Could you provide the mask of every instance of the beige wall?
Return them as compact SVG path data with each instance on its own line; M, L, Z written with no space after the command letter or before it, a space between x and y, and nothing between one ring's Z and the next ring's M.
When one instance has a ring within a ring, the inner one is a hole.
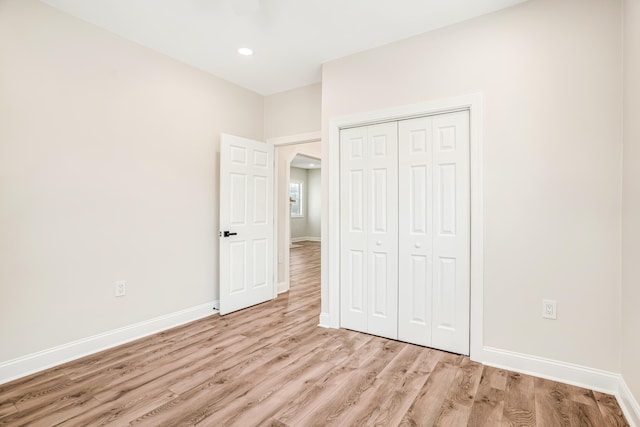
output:
M0 362L16 357L217 299L217 149L220 131L256 139L263 138L263 97L187 66L59 12L35 0L1 0L0 5L0 284ZM127 280L127 296L115 299L113 281Z
M484 345L616 372L620 372L620 169L621 147L621 4L617 1L587 0L533 0L493 14L325 64L323 70L323 137L328 138L328 120L344 115L479 92L484 95ZM542 298L558 300L558 321L541 318ZM329 194L328 203L336 197Z
M322 87L319 83L267 96L264 99L264 134L265 138L281 137L311 132L318 132L320 129L321 115L321 97Z
M640 324L640 311L638 307L640 300L640 232L640 67L640 0L625 0L624 41L624 148L623 181L622 270L622 301L623 323L622 372L624 378L637 400L640 400L640 342L638 328Z

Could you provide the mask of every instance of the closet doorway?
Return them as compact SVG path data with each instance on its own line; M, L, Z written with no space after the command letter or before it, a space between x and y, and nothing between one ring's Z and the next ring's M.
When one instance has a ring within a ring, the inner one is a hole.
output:
M468 319L468 329L465 348L455 351L469 355L475 360L483 357L484 352L483 341L483 206L482 143L482 123L483 111L481 94L472 94L452 98L353 114L330 120L325 155L327 159L325 170L329 203L326 216L328 220L326 233L327 245L326 255L328 262L323 266L322 285L322 307L319 325L334 328L347 327L343 321L343 306L345 297L362 298L358 293L358 281L354 282L355 287L343 286L350 268L348 264L343 270L343 263L352 262L344 258L344 250L342 238L346 219L342 207L349 200L342 200L342 194L349 186L349 181L343 176L342 163L341 132L358 127L376 126L381 124L425 117L432 117L466 111L468 115L468 163L466 167L468 187L468 241L465 246L468 253L466 314ZM382 247L386 244L384 239L373 239L369 236L360 250L369 251L369 244ZM379 307L385 302L379 298L366 308L375 316L380 315ZM443 260L443 272L451 278L455 263ZM363 270L363 285L370 286L368 276L379 277L376 272ZM398 204L408 200L405 192L407 185L399 186ZM383 181L379 166L370 166L369 172L375 172L379 184ZM379 141L373 141L376 156L383 155ZM375 199L368 190L369 203L374 206L383 199ZM377 267L382 268L382 254L376 254ZM354 252L353 265L358 268L358 256ZM356 142L352 153L357 157L359 148ZM407 220L398 218L398 224L405 226ZM390 268L405 272L402 268L389 264ZM353 183L357 181L357 166L354 170ZM399 248L388 252L397 254L402 252ZM376 296L381 297L384 292L375 292ZM451 174L451 169L442 173ZM363 175L367 168L361 168ZM352 304L356 309L358 304ZM350 292L352 296L344 294Z
M470 237L469 164L469 111L461 111L345 129L340 132L341 280L341 323L342 327L462 354L469 354Z

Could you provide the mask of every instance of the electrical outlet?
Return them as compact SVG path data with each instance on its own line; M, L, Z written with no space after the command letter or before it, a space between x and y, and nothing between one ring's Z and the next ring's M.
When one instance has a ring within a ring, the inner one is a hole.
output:
M544 318L553 319L553 320L557 319L557 302L554 300L543 300L543 312L542 317Z
M126 293L126 281L116 281L115 283L114 281L115 289L115 296L118 297L124 296Z

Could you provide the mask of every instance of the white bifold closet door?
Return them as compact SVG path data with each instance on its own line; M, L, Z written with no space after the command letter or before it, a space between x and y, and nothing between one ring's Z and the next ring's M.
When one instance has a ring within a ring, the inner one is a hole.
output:
M469 354L470 238L469 112L458 112L341 130L341 277L341 326L347 328L463 354Z
M469 354L470 276L470 219L469 116L467 111L459 112L407 120L399 122L399 210L400 214L399 245L399 306L398 339L462 354Z
M341 207L341 256L341 323L343 327L390 338L397 339L398 327L398 171L397 122L341 130Z

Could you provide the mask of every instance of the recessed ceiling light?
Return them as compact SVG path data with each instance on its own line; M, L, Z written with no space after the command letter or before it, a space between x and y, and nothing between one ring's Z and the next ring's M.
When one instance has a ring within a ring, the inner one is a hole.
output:
M249 56L253 54L253 50L249 48L244 47L238 49L238 53L244 56Z
M314 167L315 165L312 163L309 164L310 167Z

